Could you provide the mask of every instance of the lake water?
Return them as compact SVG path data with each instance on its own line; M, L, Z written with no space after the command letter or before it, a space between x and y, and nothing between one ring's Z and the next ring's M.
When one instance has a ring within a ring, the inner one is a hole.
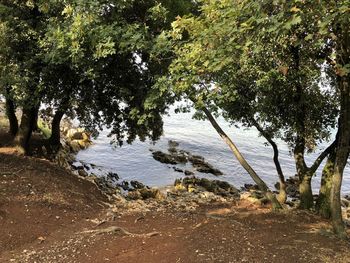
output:
M164 135L157 143L135 141L133 144L120 147L111 146L107 131L102 131L99 137L95 140L93 145L86 150L79 152L77 159L82 162L96 164L104 172L116 172L123 181L136 180L150 186L162 187L173 184L176 178L184 177L184 174L174 171L171 165L161 163L153 159L150 149L165 151L168 149L168 141L173 140L179 143L179 148L204 157L211 164L222 171L224 175L218 177L211 175L195 172L196 176L227 181L238 187L242 186L246 183L253 183L249 176L237 161L228 147L222 140L208 121L193 120L191 113L176 114L171 112L170 116L164 116ZM248 130L231 126L221 118L217 121L236 144L249 163L271 188L278 180L276 170L272 160L273 152L271 146L266 146L264 138L258 136L258 132L254 129ZM286 177L295 175L295 167L293 158L290 154L288 147L282 142L278 141L280 153L280 161ZM342 190L343 194L350 194L350 168L348 164L344 174L344 181ZM316 192L319 188L322 164L313 181L313 188ZM317 152L307 156L306 160L309 164L317 157ZM323 150L327 145L323 145L319 150ZM95 170L96 174L100 172ZM183 166L183 168L191 168Z

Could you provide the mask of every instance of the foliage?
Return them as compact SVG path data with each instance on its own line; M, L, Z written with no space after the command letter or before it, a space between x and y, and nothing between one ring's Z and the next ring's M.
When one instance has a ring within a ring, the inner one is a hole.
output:
M11 96L18 106L30 107L43 102L47 106L64 111L72 116L76 116L84 126L95 132L104 125L111 128L111 133L120 144L126 134L130 143L138 136L143 140L148 137L154 140L162 134L162 121L161 116L166 110L166 98L155 95L152 87L158 77L166 67L155 57L151 58L150 53L156 37L163 29L168 27L175 16L188 12L192 4L186 1L179 2L146 0L140 1L99 1L93 0L83 1L78 0L69 2L49 1L1 1L1 27L0 58L1 86L11 86ZM169 11L169 7L175 8Z

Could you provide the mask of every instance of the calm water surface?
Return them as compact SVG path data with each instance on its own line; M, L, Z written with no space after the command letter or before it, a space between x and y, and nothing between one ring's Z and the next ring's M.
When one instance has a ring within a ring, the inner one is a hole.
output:
M132 145L125 145L120 148L112 146L108 137L108 131L102 131L99 137L94 141L94 145L78 154L77 159L83 162L95 164L105 172L116 172L122 180L137 180L147 185L160 187L173 184L175 179L185 175L174 171L170 165L160 163L153 159L150 149L166 151L168 147L168 140L174 140L180 143L179 148L204 157L211 164L222 171L225 174L219 177L196 172L196 175L212 179L218 179L227 181L238 187L246 183L253 183L249 176L237 161L228 147L222 140L208 121L193 120L191 112L178 114L172 113L164 118L164 136L155 144L148 142L135 141ZM272 160L273 152L270 146L266 146L264 138L258 136L258 132L254 129L245 130L233 127L222 119L218 119L219 123L236 144L247 160L256 171L271 187L278 181L275 167ZM295 175L295 168L293 160L286 145L279 141L280 161L286 177ZM348 164L344 173L343 194L350 194L350 168ZM321 176L321 168L312 182L314 190L318 190ZM316 157L318 153L307 155L307 162L311 163ZM319 148L324 150L325 146Z

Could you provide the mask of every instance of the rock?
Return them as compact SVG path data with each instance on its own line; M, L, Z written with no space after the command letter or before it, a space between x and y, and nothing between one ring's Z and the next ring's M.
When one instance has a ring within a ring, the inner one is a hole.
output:
M94 181L101 191L106 194L111 196L111 195L115 194L118 190L116 186L115 186L109 181L104 177L96 177Z
M201 179L194 177L187 177L183 179L175 181L175 189L178 190L182 191L186 190L189 192L195 192L206 191L211 192L217 195L226 196L230 195L235 196L239 195L239 191L233 186L226 182L217 180L209 180L205 178L201 178Z
M186 187L180 183L181 184L176 184L175 186L175 190L178 191L187 191L187 187Z
M288 184L286 187L286 192L288 196L293 197L297 197L299 192L298 190L298 186L292 184Z
M157 189L152 188L152 189L146 188L144 188L135 190L129 192L127 196L129 199L136 200L142 199L143 200L151 199L162 200L165 198L163 194Z
M90 166L86 164L83 164L84 169L87 171L89 171L90 170Z
M187 170L184 171L184 172L186 176L190 176L194 175L194 172Z
M175 148L168 148L169 153L172 154L177 154L177 149Z
M70 149L71 152L76 153L80 151L81 149L81 147L79 143L75 141L73 141L69 143Z
M133 190L135 191L129 191L128 195L127 196L128 199L135 200L142 199L141 193L137 190Z
M341 201L341 206L347 208L349 208L350 206L350 201L344 198L342 198Z
M152 189L144 188L139 190L141 194L142 198L142 199L146 200L144 199L154 198L152 199L162 200L164 199L164 195L157 189L151 188Z
M244 184L244 186L243 190L248 190L246 191L253 190L259 190L259 187L257 185L253 184Z
M73 162L75 163L71 163L73 164L71 165L73 169L78 170L84 169L84 167L81 163L77 162Z
M175 148L179 146L179 143L173 140L169 140L168 143L169 148Z
M154 159L162 163L171 164L176 164L178 163L172 155L164 153L160 151L157 151L152 153Z
M189 156L189 160L192 164L195 169L199 172L206 173L210 173L218 176L223 174L221 171L213 167L213 166L206 162L205 161L203 157L195 155Z
M160 151L152 151L153 158L158 161L162 163L171 164L178 164L180 163L185 164L189 161L196 170L203 173L209 173L213 174L217 176L223 174L221 171L215 168L207 162L205 160L202 156L195 155L191 155L189 152L182 150L178 151L175 147L171 147L170 149L169 147L169 153L165 153ZM184 171L178 168L177 167L175 171L182 172ZM186 175L190 175L194 173L188 171ZM173 146L177 144L175 143L171 143L169 144Z
M113 181L113 180L118 181L120 179L118 174L117 173L109 172L107 174L107 178Z
M182 169L175 167L173 167L174 171L177 172L183 173L184 171Z
M79 169L78 172L79 175L83 177L87 177L88 175L88 173L83 169Z
M119 187L120 187L125 191L131 190L129 186L129 182L125 181L123 181L119 184L116 185Z
M187 161L187 156L181 153L179 154L177 154L173 155L174 160L178 163L183 163L183 164L187 163L188 159Z
M257 196L252 196L252 193L250 192L245 192L241 194L240 197L241 200L245 200L250 202L254 204L261 205L262 203L261 199L256 197Z
M131 186L135 189L141 189L146 188L145 185L137 181L133 180L134 181L130 181Z
M77 142L80 148L80 149L84 149L88 148L91 144L90 142L82 140L78 140L75 142Z
M82 140L84 139L83 132L78 132L78 131L73 134L72 135L70 138L72 140Z

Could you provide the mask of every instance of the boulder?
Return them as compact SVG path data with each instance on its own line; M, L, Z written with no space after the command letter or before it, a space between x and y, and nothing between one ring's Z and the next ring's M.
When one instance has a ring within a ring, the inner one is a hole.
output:
M162 163L171 164L176 164L178 163L175 159L171 154L167 154L160 151L157 151L152 153L154 159Z

